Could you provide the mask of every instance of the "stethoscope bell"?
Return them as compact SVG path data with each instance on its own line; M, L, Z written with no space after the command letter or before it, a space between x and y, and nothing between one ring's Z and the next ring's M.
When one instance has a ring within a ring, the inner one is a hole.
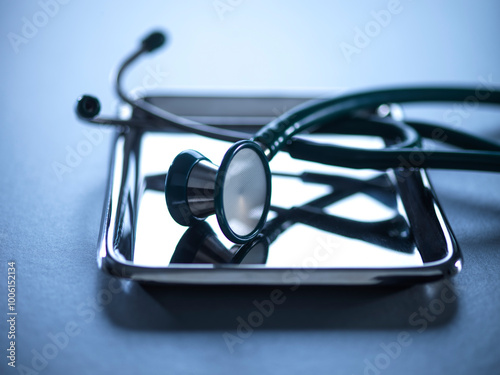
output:
M170 167L166 177L165 190L167 206L172 217L177 223L185 226L189 226L215 213L214 197L215 179L217 171L217 166L199 152L192 150L187 150L182 152L175 158Z
M195 150L188 150L181 153L175 158L167 174L165 185L165 193L167 206L172 217L179 224L189 226L215 213L222 231L227 238L236 243L244 243L255 237L260 231L264 225L269 211L271 192L271 176L267 159L259 145L252 141L241 141L234 144L226 153L219 168L207 158Z

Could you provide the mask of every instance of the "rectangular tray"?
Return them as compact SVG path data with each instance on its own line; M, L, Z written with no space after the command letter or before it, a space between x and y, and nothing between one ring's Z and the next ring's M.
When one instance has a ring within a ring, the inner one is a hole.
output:
M352 228L338 225L338 213L323 217L307 204L291 202L284 212L292 207L299 207L305 219L286 223L273 236L265 264L168 263L173 251L186 228L178 226L168 217L162 192L163 176L181 144L185 143L203 152L203 147L220 156L228 146L217 141L206 141L199 137L173 131L159 134L141 130L131 129L114 133L109 169L109 177L98 243L98 264L101 269L113 275L143 282L181 284L310 285L368 285L407 284L430 281L453 275L460 271L462 262L458 245L437 200L425 170L401 171L356 171L339 168L324 171L316 165L287 160L278 160L276 165L280 172L292 172L297 165L300 171L353 179L353 186L373 174L393 184L396 216L406 222L411 240L411 250L396 247L388 236L377 238L360 228L372 228L363 221ZM305 100L300 98L190 97L153 97L148 100L178 114L214 125L242 129L253 132L281 112ZM317 185L302 184L289 199L283 189L291 184L291 180L282 181L283 176L273 176L278 192L274 192L273 198L291 201L309 194L306 190ZM322 264L314 255L319 243L330 243L332 239L344 247L342 252L334 253L334 259ZM154 248L153 255L158 254L159 263L139 261L138 249L147 252L148 248ZM209 219L217 239L224 245L231 246L219 233L213 219ZM337 227L336 232L324 227L331 220ZM143 213L147 205L155 212L154 216ZM309 252L301 251L309 247L316 247ZM134 118L141 119L141 114L134 113ZM275 171L274 158L270 168ZM192 238L190 232L182 238Z

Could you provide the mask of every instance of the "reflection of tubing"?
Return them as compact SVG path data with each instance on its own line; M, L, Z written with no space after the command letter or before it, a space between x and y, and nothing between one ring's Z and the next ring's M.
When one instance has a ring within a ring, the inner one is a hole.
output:
M416 246L420 251L422 259L425 263L439 260L444 258L448 252L448 245L446 237L441 229L441 225L435 215L435 202L429 198L433 194L428 184L423 178L419 170L410 171L406 170L395 170L398 192L407 213L408 219L413 232ZM446 220L445 216L442 220Z
M317 199L303 206L286 209L274 206L270 208L277 213L277 217L267 222L259 237L241 247L240 251L244 253L245 247L262 246L269 246L283 233L291 226L296 223L300 223L342 236L360 240L404 253L412 253L415 247L410 230L404 218L399 215L391 219L377 222L361 222L327 214L319 204L326 202L330 204L344 198L344 191L335 191L325 196Z
M343 198L346 192L342 190L337 190L325 196L317 199L303 206L287 209L276 207L271 207L278 215L273 219L268 221L260 234L254 239L242 245L235 245L228 249L220 242L210 226L205 222L199 222L188 228L180 240L171 259L171 263L200 263L223 264L265 264L268 254L270 245L284 232L295 223L300 223L342 236L357 239L405 253L412 253L415 247L406 221L400 215L388 220L375 222L361 222L328 214L319 206L320 202L330 204ZM349 195L354 192L349 191Z
M332 215L325 213L322 209L306 205L291 209L290 218L293 222L301 223L342 236L360 240L405 253L411 253L414 249L413 239L410 234L410 230L404 218L398 215L393 218L386 220L374 222L362 222Z
M330 175L312 172L305 172L301 174L294 174L275 172L272 176L297 178L304 182L328 185L334 188L334 195L327 195L308 203L307 206L325 207L335 202L359 192L364 193L379 201L389 207L394 209L397 205L397 201L395 197L395 189L385 173L379 175L373 178L366 180L361 180L344 176Z

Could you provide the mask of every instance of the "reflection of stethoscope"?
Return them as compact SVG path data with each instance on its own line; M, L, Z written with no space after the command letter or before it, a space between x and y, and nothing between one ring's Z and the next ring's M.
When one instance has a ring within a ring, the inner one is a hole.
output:
M170 263L252 264L265 264L268 256L269 246L284 232L295 223L302 223L315 228L342 236L359 240L403 253L411 254L414 248L414 241L407 222L402 216L397 215L389 219L373 222L362 222L328 214L322 209L326 206L339 201L357 192L363 192L392 209L396 209L397 201L394 191L394 187L387 174L381 174L369 180L360 180L353 178L307 172L301 175L273 173L273 176L289 177L332 186L334 190L326 195L318 197L302 205L288 209L272 206L271 210L277 215L269 221L257 236L244 244L237 244L228 249L221 242L214 231L205 221L195 222L184 234L178 243Z
M134 108L152 116L150 121L108 119L99 117L100 105L96 98L84 95L78 100L77 111L79 117L95 124L136 127L148 130L161 130L171 126L203 136L235 143L226 152L219 169L201 154L192 150L184 151L175 158L167 174L165 189L167 205L173 219L181 225L192 225L215 213L222 231L228 239L236 243L246 243L257 236L265 224L270 205L271 193L271 178L269 162L279 151L286 151L294 158L349 168L385 169L414 167L468 170L500 171L500 145L493 142L452 129L445 130L433 125L422 123L405 123L393 120L358 116L362 109L372 114L380 105L390 103L463 101L477 94L475 89L459 88L409 88L372 91L307 102L278 117L253 135L203 124L171 113L142 99L132 100L123 92L121 84L124 71L143 53L153 51L164 44L166 36L156 31L143 40L140 48L125 61L119 70L116 80L116 90L119 97ZM361 149L320 143L298 138L296 135L321 128L337 134L376 135L385 139L386 147L382 149ZM420 149L422 137L434 139L465 149L461 151L433 151L418 159L418 166L412 159ZM482 103L500 104L500 90L492 90L480 96ZM339 121L352 117L352 121Z

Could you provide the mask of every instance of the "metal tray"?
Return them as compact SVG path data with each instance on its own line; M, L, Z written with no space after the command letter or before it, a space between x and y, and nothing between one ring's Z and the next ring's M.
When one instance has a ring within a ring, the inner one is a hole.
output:
M368 285L407 284L430 281L453 275L460 271L462 260L457 243L434 193L426 171L421 169L376 171L328 167L296 160L279 155L270 163L273 174L273 209L263 234L253 246L247 246L244 251L225 240L219 231L215 220L207 218L207 223L193 228L181 227L168 217L163 190L164 175L174 156L185 147L202 151L215 162L224 154L227 144L173 131L158 133L142 130L125 130L114 133L109 169L109 176L98 244L98 264L101 269L113 275L143 282L177 284L318 285ZM158 97L148 98L152 102L176 113L212 124L253 131L286 109L305 100L301 98L190 97ZM359 136L353 139L325 134L310 135L333 142L360 142ZM369 144L373 139L360 139ZM141 114L135 113L132 117L141 118Z

